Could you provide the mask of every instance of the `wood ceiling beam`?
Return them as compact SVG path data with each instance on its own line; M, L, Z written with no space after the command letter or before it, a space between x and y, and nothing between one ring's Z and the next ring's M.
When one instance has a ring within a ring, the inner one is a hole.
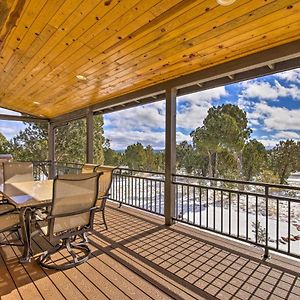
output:
M144 98L152 98L154 102L161 98L161 95L164 94L166 89L175 88L179 90L177 95L182 95L223 85L263 76L300 67L300 38L299 40L275 47L209 68L166 81L140 90L116 97L91 106L87 108L82 109L53 118L50 122L57 123L64 122L83 118L86 114L87 109L92 109L93 112L110 110L121 105L134 102L138 105L142 105ZM272 68L268 67L271 65L275 67ZM154 96L158 97L156 100Z
M29 116L22 116L14 115L0 114L0 120L11 121L31 122L47 122L50 120L46 118L41 118Z

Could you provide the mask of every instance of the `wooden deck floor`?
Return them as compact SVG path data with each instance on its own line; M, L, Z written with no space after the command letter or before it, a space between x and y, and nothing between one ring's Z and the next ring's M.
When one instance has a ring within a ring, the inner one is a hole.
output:
M114 299L230 299L300 299L300 268L298 260L293 261L273 255L272 260L265 262L260 259L261 251L250 246L246 246L226 240L217 236L177 224L168 229L163 224L163 219L132 209L124 207L120 209L114 204L109 204L107 211L107 218L109 230L104 230L102 226L97 225L94 232L90 236L90 246L93 252L88 262L78 267L62 272L41 269L34 260L30 263L23 265L17 261L21 250L17 247L3 246L0 250L0 295L2 299ZM50 246L44 238L35 238L34 251L38 253ZM58 253L54 259L64 259L64 253Z

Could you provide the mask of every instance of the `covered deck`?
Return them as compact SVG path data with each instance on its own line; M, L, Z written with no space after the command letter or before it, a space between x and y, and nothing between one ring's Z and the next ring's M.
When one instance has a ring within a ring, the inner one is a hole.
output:
M168 227L164 225L164 219L126 206L119 208L116 204L111 202L108 206L107 212L108 230L104 229L102 225L95 225L94 231L89 236L92 255L88 262L76 268L64 271L56 271L41 269L34 259L31 263L20 265L18 258L21 254L21 250L16 247L4 247L0 248L1 270L0 293L1 299L163 299L299 299L300 287L300 265L299 261L281 257L275 253L270 261L261 260L262 250L248 245L239 244L230 240L179 224ZM36 254L48 248L47 241L40 237L35 239L33 247ZM56 255L56 260L66 259L63 252Z
M86 119L86 162L93 163L94 116L162 100L166 102L165 129L165 167L161 217L110 203L107 210L108 231L97 224L90 236L92 255L88 262L76 268L61 272L41 269L35 260L27 264L19 264L21 248L6 246L0 248L0 297L4 299L213 299L300 299L300 261L272 253L271 260L262 259L263 250L239 243L183 224L174 224L176 220L183 221L176 210L176 189L180 183L173 180L176 175L176 97L187 94L300 67L300 51L299 0L278 1L270 0L239 0L228 6L219 5L217 0L157 0L107 1L17 0L0 2L0 107L22 113L18 115L0 114L0 119L8 121L40 122L48 125L48 160L50 164L49 178L54 177L56 164L55 137L58 128L78 119ZM35 237L33 246L36 256L50 246L42 237ZM58 259L66 259L63 252L56 255ZM266 204L270 195L265 193Z

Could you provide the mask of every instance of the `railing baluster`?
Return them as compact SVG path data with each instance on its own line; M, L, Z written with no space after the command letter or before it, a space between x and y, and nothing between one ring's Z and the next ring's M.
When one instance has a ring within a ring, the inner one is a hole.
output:
M256 209L255 207L256 216L255 231L255 241L257 244L258 236L258 196L256 196L255 203Z
M139 207L141 207L141 178L138 178L138 182L139 192L139 198L138 203L139 201Z
M265 251L264 258L268 258L269 254L268 255L269 249L268 251L269 235L269 220L268 222L269 214L269 187L267 186L265 186L265 207L266 213L265 211L266 219L266 230L265 247Z
M134 190L133 186L134 187L133 183L134 179L133 175L131 175L130 186L131 186L130 189L130 197L132 206L134 206L135 200L134 194Z
M231 192L229 192L229 235L231 235Z
M237 193L237 235L239 238L240 234L240 195L241 194Z
M159 182L159 212L161 215L161 203L162 191L161 182ZM176 197L175 200L176 202Z
M224 198L223 193L223 191L221 191L221 233L223 233L223 216L224 212L223 201L223 196Z
M184 194L183 187L183 183L181 186L181 219L183 220L184 205L183 198L183 192Z
M206 228L210 227L208 226L209 222L208 223L209 215L209 210L208 212L209 208L209 191L207 187L206 190Z
M290 246L291 230L291 201L288 201L288 253L290 253Z
M215 231L216 217L216 204L215 202L216 198L215 200L216 196L216 192L214 188L213 193L213 216L214 214L213 219L213 228Z
M249 197L250 196L246 195L246 240L250 239L249 238L249 215L248 217L249 210L248 212L249 206Z
M155 191L154 196L155 197L154 200L155 208L154 209L156 213L157 211L157 202L156 204L157 200L157 195L156 197L157 193L157 190L156 181L154 181L154 187Z
M153 196L152 198L153 194L152 196L152 190L153 186L152 188L152 182L153 182L151 178L150 183L150 196L151 206L150 210L153 211Z
M190 219L189 216L189 207L190 203L189 192L189 186L187 186L187 218L188 224Z
M179 210L179 206L178 191L178 184L176 184L175 187L175 215L178 220L179 218L179 214L178 216Z
M200 205L199 214L199 225L202 226L202 189L200 186L199 191L199 207Z
M124 182L125 190L125 203L127 204L128 203L127 198L127 176L122 177L125 179L125 184Z
M145 179L146 187L146 210L149 210L149 196L148 183L148 179Z
M143 185L142 183L143 189L143 210L145 207L145 179L143 179L142 181Z
M196 197L195 192L195 188L193 185L193 224L195 224L195 195Z
M276 199L276 250L280 249L279 248L279 201L280 200Z

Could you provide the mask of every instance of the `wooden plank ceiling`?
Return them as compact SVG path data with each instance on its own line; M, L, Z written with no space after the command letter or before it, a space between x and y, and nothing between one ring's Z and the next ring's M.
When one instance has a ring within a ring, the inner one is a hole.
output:
M0 0L0 106L30 114L50 118L97 103L177 77L299 39L300 33L300 0L238 0L230 6L219 6L215 0L116 0L109 1L88 0ZM84 76L85 80L77 79L78 75Z

